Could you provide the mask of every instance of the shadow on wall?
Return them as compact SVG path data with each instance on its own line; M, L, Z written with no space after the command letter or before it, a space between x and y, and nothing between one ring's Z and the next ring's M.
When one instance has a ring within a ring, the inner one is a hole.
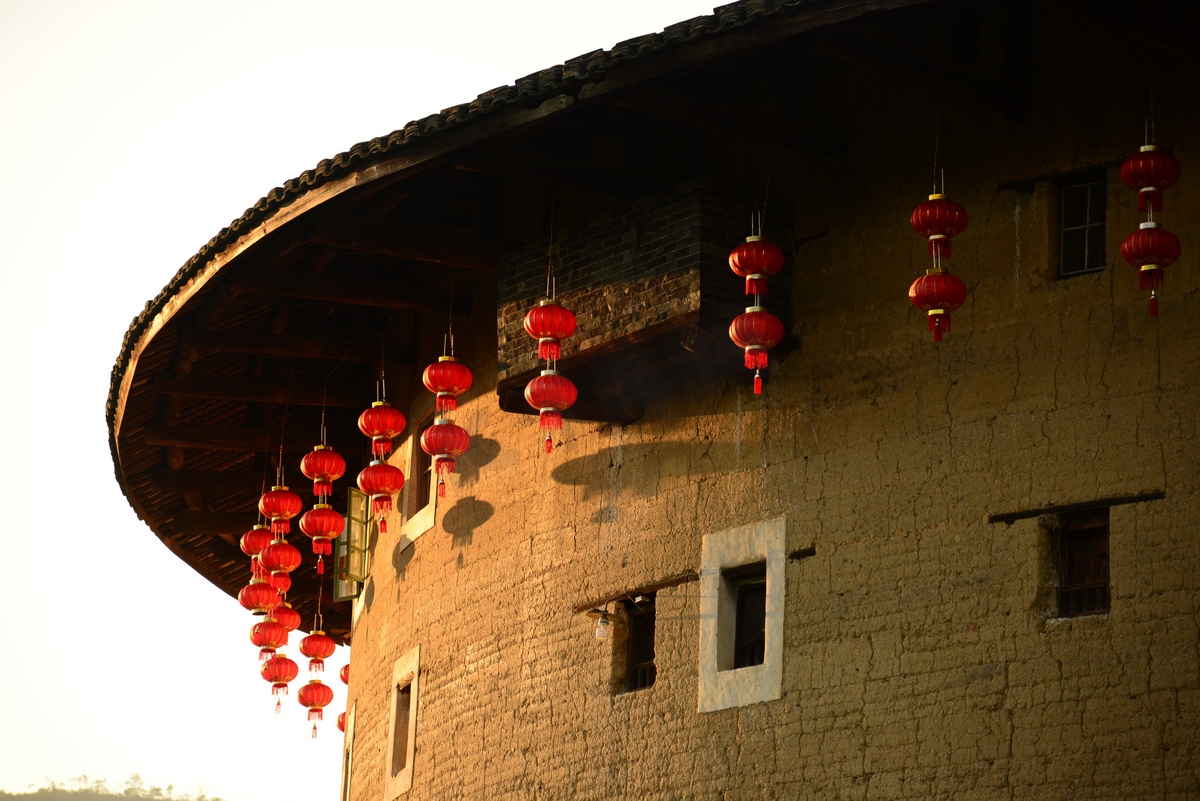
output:
M632 492L640 497L656 495L658 480L675 477L697 478L718 472L729 472L756 466L748 463L741 447L734 442L692 441L674 441L605 448L591 455L572 459L553 469L551 476L557 483L582 487L584 499L617 489ZM611 522L616 515L607 507L599 512L594 522ZM761 451L761 444L756 443L756 450Z
M480 468L495 460L501 452L500 442L479 435L471 436L470 446L467 452L457 459L455 471L460 477L462 483L473 482L478 479Z
M451 508L447 510L443 518L443 530L452 535L454 547L465 547L472 544L474 530L494 515L494 507L489 503L477 499L473 496L468 496L458 500Z

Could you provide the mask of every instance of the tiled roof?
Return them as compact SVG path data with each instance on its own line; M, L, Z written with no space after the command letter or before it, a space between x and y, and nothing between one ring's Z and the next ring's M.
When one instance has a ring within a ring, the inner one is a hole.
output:
M311 190L395 155L402 148L509 106L541 101L602 79L608 72L634 60L682 47L704 38L727 33L776 14L807 5L814 5L813 0L743 0L715 8L714 13L671 25L662 31L623 41L608 51L597 50L517 80L515 84L484 92L474 100L412 122L386 136L360 143L272 190L202 247L130 324L112 371L106 413L114 462L117 458L114 425L120 385L133 351L143 332L168 301L212 259L243 235ZM118 468L118 482L125 486Z

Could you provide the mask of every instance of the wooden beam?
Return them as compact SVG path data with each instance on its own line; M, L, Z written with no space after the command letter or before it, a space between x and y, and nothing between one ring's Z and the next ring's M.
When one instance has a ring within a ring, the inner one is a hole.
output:
M560 194L568 196L615 198L625 200L642 196L637 185L643 181L633 177L582 169L566 162L532 154L515 152L475 151L451 160L451 166L459 171L475 173L552 188Z
M771 146L790 149L797 148L816 154L841 157L849 150L844 142L822 134L822 126L795 126L776 117L749 112L658 87L636 89L614 95L610 100L611 104L643 114L701 130L732 135Z
M324 406L351 408L368 406L371 400L365 392L323 388L318 386L289 386L284 382L258 382L223 379L177 379L157 378L152 383L153 391L164 394L250 402L312 406Z
M241 492L256 493L262 485L263 474L258 472L230 470L224 471L193 471L158 469L150 473L148 479L151 486L157 490L178 491L191 490L203 492Z
M328 216L314 224L309 238L312 242L337 249L388 256L494 273L498 257L514 245L495 240L485 239L454 228L375 220L360 217Z
M171 426L155 425L145 427L141 433L147 445L197 449L220 450L266 453L277 453L279 446L278 437L269 437L262 429L243 427L204 426L187 425ZM338 433L331 431L327 442L346 457L366 449L369 441L354 432ZM286 453L300 453L310 451L314 443L311 432L289 430L284 439L284 449Z
M237 331L215 331L188 327L180 329L180 344L184 347L307 359L325 359L372 363L379 362L380 352L378 341L367 336L357 341L321 337ZM415 346L389 343L387 349L388 360L415 365Z
M230 282L229 288L231 292L257 294L347 305L444 313L450 306L450 293L416 286L386 281L365 282L340 280L322 276L275 273L249 272L241 275ZM472 304L471 292L460 290L454 293L454 314L469 315Z
M178 534L186 536L216 536L228 541L230 537L239 537L256 523L256 509L250 508L243 512L221 512L187 511L177 512L169 522Z

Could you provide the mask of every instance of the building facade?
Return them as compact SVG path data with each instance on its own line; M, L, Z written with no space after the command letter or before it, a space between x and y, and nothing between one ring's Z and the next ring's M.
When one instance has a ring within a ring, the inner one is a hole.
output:
M352 645L343 784L346 801L449 798L1188 798L1200 796L1200 509L1196 421L1200 415L1200 214L1200 94L1194 50L1177 44L1198 20L1187 4L737 2L703 18L569 62L346 153L267 197L193 259L133 326L115 370L109 412L118 476L132 504L174 551L231 592L246 578L231 544L252 521L257 480L281 436L296 462L310 443L263 431L349 348L356 355L327 387L343 398L346 451L366 447L349 417L370 403L382 343L391 399L410 421L390 460L409 477L385 531L371 533L369 575L330 629ZM1120 245L1146 219L1119 168L1147 140L1150 113L1156 141L1184 166L1155 219L1179 236L1183 254L1166 269L1156 318ZM725 259L765 208L765 233L787 256L763 304L786 322L759 396L724 329L747 302ZM548 453L520 392L539 367L520 320L544 293L549 261L559 297L580 319L560 364L581 394ZM969 293L940 344L904 291L929 265L928 245L908 220L935 182L970 215L947 263ZM442 498L415 442L434 414L420 371L439 354L450 318L457 356L475 375L453 418L472 435ZM315 577L296 581L296 604L311 603ZM296 389L286 400L261 389L286 377Z

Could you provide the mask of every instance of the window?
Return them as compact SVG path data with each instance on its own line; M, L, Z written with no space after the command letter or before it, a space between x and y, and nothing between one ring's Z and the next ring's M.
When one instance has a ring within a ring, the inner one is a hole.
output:
M1111 604L1109 577L1109 507L1062 514L1051 527L1052 551L1055 556L1055 570L1057 581L1057 617L1068 617L1107 613Z
M722 581L728 584L727 590L735 599L732 622L733 631L732 652L719 669L739 669L763 664L765 651L766 563L760 563L722 572Z
M654 684L656 677L654 642L655 630L655 596L651 594L624 601L624 610L627 621L627 637L625 645L625 663L624 692L630 692L650 687Z
M367 577L370 526L368 497L358 489L352 487L348 489L346 524L342 534L334 541L333 554L335 583L334 588L334 601L342 601L357 598Z
M412 785L417 721L419 682L419 665L420 647L416 646L393 664L391 704L387 761L386 797L390 799L409 791Z
M782 693L785 539L786 519L782 517L707 535L703 539L700 574L701 590L698 708L701 713L779 699Z
M416 485L416 490L413 505L409 516L414 516L431 503L432 489L434 485L433 478L433 458L420 445L421 435L433 425L433 418L429 417L416 428L419 433L414 436L413 444L412 475Z
M413 405L409 419L413 421L412 434L405 440L400 458L405 467L406 480L399 509L404 516L399 532L402 549L432 528L436 521L436 477L433 470L433 458L420 446L420 437L434 422L433 396L429 395Z
M1101 271L1106 267L1105 237L1106 199L1106 176L1104 170L1077 176L1060 185L1061 234L1059 276L1062 278Z

